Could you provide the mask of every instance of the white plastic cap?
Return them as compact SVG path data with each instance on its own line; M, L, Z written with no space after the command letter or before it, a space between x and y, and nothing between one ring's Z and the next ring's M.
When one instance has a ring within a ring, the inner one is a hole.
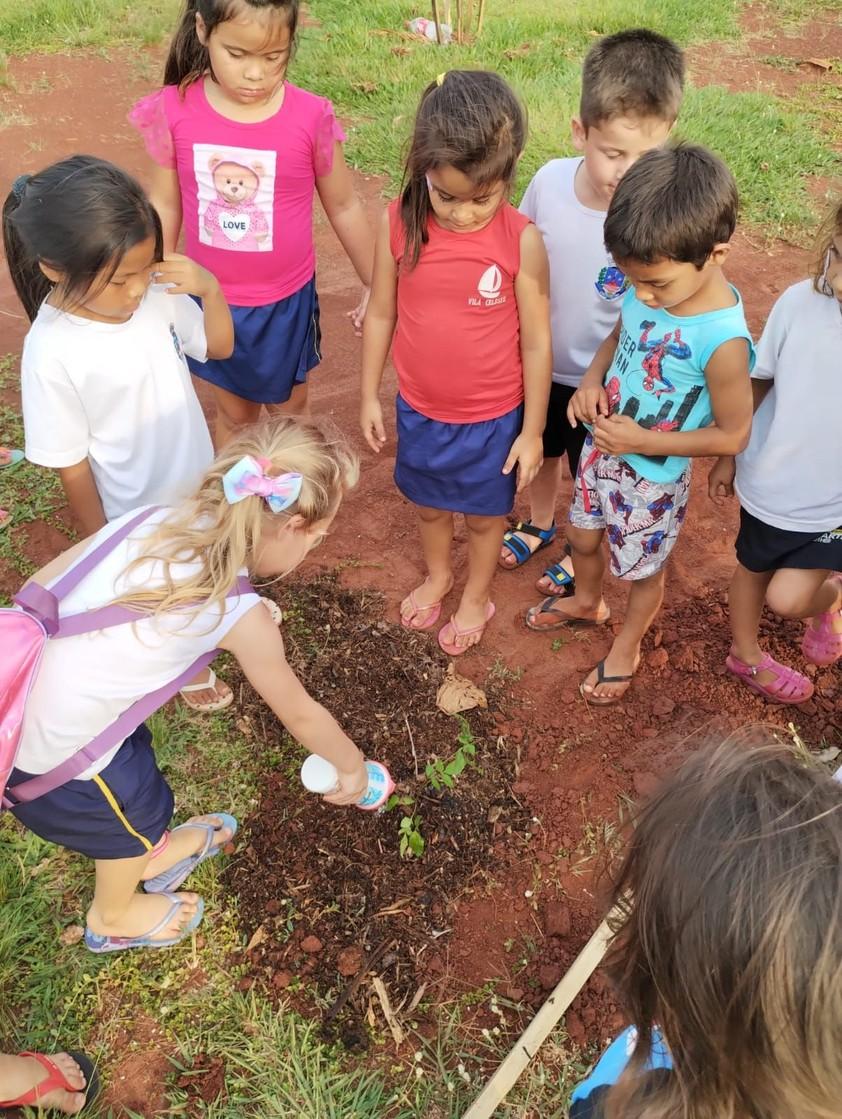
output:
M300 775L302 783L308 791L321 795L333 793L339 786L339 777L337 769L325 759L312 753L306 759L301 768Z

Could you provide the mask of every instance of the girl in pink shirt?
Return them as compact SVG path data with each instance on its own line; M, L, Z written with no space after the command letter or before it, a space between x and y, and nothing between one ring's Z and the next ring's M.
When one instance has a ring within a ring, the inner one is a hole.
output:
M480 640L495 611L490 594L504 518L512 509L515 493L529 484L541 465L543 432L551 372L547 260L542 238L534 226L511 206L507 198L525 140L525 115L516 97L499 75L477 71L450 71L428 87L422 96L405 171L405 189L383 217L377 239L372 296L364 329L361 423L366 440L376 453L384 446L385 432L378 391L390 345L398 376L396 484L417 509L428 577L401 602L402 625L418 631L435 627L453 582L451 550L454 512L464 513L468 536L468 577L457 609L438 634L439 645L452 656L460 655Z
M369 228L342 152L343 135L329 101L285 81L297 25L300 0L188 0L165 66L164 87L137 103L130 114L155 164L150 195L162 219L165 251L173 251L183 224L186 252L217 276L234 316L236 342L233 357L192 368L195 374L213 383L217 414L217 443L225 444L236 427L257 420L262 404L272 411L307 412L307 374L321 359L312 211L314 189L364 286L362 300L351 316L359 331L367 303L373 250Z

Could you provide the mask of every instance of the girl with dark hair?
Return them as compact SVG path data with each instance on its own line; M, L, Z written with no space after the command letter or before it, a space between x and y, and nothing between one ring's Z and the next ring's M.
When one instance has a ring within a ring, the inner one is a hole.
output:
M288 83L287 72L296 37L299 0L187 0L165 66L164 87L137 103L130 115L155 165L150 194L162 220L165 249L173 250L183 226L187 253L216 274L234 315L236 342L233 356L190 368L212 385L217 412L217 445L224 445L238 426L257 420L263 404L270 411L307 412L307 375L321 360L313 233L314 190L365 288L359 306L350 314L359 333L367 302L373 252L371 233L342 152L343 134L329 101Z
M607 966L634 1026L614 1041L587 1080L573 1091L570 1119L841 1119L842 1099L842 787L814 763L784 746L728 741L713 752L696 753L669 778L639 816L616 888L617 920Z
M528 485L540 466L551 368L547 257L540 233L507 200L526 135L525 113L511 89L497 74L479 71L450 71L429 85L422 95L406 165L403 192L384 215L378 235L372 296L364 330L361 425L368 444L378 453L386 440L378 393L386 358L394 336L393 359L398 375L396 484L417 508L427 576L401 603L401 624L416 631L434 628L453 583L451 550L454 512L465 514L468 538L468 577L457 609L438 634L439 645L453 657L479 642L496 609L489 598L505 516L511 511L516 491Z
M230 312L213 275L186 257L163 252L160 219L138 184L117 166L93 156L77 155L16 181L3 209L3 238L11 278L32 324L24 344L20 373L27 459L58 470L74 519L85 536L140 505L178 499L196 486L214 457L209 434L185 361L185 352L198 361L230 354L234 340ZM230 704L234 694L204 673L196 694L188 692L184 700L197 709L209 710ZM189 296L202 297L202 310Z

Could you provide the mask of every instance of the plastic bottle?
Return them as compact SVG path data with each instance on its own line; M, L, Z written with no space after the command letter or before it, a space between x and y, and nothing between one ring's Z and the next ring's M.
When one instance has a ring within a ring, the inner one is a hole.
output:
M335 766L325 759L312 753L305 760L301 768L301 781L308 791L323 795L336 791L339 785L339 775ZM386 767L378 762L369 760L365 762L369 780L367 789L356 805L360 809L371 811L381 808L394 790L394 783Z

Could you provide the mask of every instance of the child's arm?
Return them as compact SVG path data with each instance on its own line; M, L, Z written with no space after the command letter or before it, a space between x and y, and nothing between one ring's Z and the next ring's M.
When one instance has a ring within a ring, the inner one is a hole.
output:
M359 334L365 317L372 278L374 243L371 229L362 203L355 189L351 175L345 159L341 143L337 141L334 145L334 151L331 169L328 174L316 178L316 188L327 217L365 289L358 307L349 313L355 328Z
M107 523L102 503L88 459L86 458L71 466L58 468L59 475L71 513L85 538L96 532Z
M214 275L185 256L169 252L157 268L156 279L160 284L169 284L168 295L180 294L195 295L201 299L204 318L204 328L207 345L207 358L212 359L224 359L230 357L234 348L234 327L229 307Z
M599 416L608 416L610 411L608 399L604 386L605 377L613 362L620 336L620 320L618 319L611 333L599 347L568 405L567 416L571 426L575 428L579 422L583 423L594 424Z
M381 217L376 240L371 298L363 327L363 338L360 421L365 440L377 454L386 440L382 411L378 396L384 368L391 344L397 318L397 266L391 251L389 217L385 210Z
M734 495L734 482L736 471L736 455L726 455L719 457L709 473L708 480L708 487L709 497L716 500ZM755 414L771 388L774 382L773 378L759 378L753 377L751 381L751 386L753 402L753 414Z
M521 431L511 448L502 472L507 474L518 465L518 490L525 488L537 474L543 459L542 433L545 426L552 371L552 356L549 305L549 266L543 239L534 225L529 225L523 231L520 242L521 261L514 285L520 326L520 344L524 390L524 417Z
M749 344L744 338L734 338L718 346L705 367L705 376L710 393L714 420L710 426L688 431L657 431L644 428L626 416L611 415L606 418L599 417L594 426L594 442L599 450L612 455L631 453L654 457L669 456L698 457L736 455L744 449L750 436L752 416L752 392L749 371Z
M164 254L175 252L182 224L182 203L177 171L153 163L150 178L149 198L159 215L162 225Z
M332 763L339 771L340 791L325 798L336 804L352 804L361 798L367 786L368 780L363 754L341 729L330 713L310 696L287 662L280 632L265 609L258 604L241 618L220 642L220 646L234 655L251 683L292 735L309 752L316 753Z

